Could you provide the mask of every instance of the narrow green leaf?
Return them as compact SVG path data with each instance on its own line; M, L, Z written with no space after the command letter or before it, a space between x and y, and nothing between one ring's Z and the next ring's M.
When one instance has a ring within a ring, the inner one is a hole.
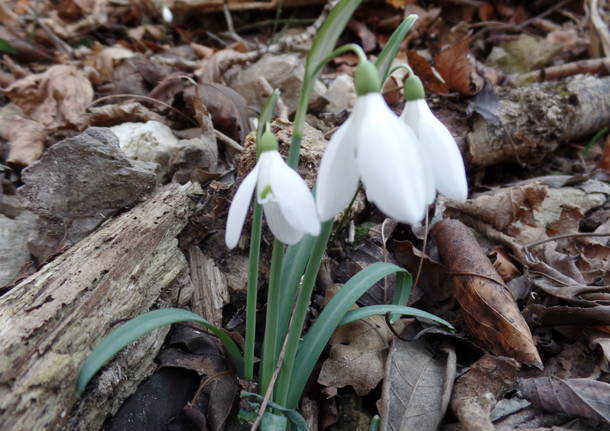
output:
M417 18L417 15L412 14L408 16L394 32L379 55L375 63L380 75L382 83L386 81L393 62L405 37Z
M284 263L282 267L281 282L282 289L278 335L283 339L287 330L292 312L294 302L300 285L300 281L303 275L308 262L313 247L316 241L316 237L307 235L298 243L287 248L284 258Z
M372 419L370 424L369 431L378 431L380 426L380 419L379 415L375 415Z
M305 78L313 81L316 77L314 71L322 60L326 57L333 51L338 39L354 12L360 4L362 0L341 0L333 9L329 14L324 23L320 28L313 42L307 58Z
M389 263L378 262L367 267L351 278L331 300L326 306L305 337L297 353L291 381L291 391L288 397L287 407L293 407L297 405L306 383L320 355L331 336L353 304L373 285L387 275L397 273L396 282L397 288L404 288L404 284L409 283L408 272L404 269Z
M407 303L411 293L413 282L411 274L409 273L407 282L403 284L395 286L392 304L397 305L407 305ZM390 320L392 323L399 318L399 314L393 314Z
M0 38L0 52L3 52L11 54L15 54L18 52L17 51L9 42L4 39Z
M81 368L77 381L76 390L78 395L82 394L87 384L103 366L128 344L149 332L162 326L174 323L189 321L199 323L219 338L227 350L228 355L241 376L243 368L243 361L239 349L233 340L222 330L216 327L200 316L187 310L172 308L167 308L148 312L136 317L121 325L106 337L102 341L89 356Z
M275 415L268 411L266 411L263 416L261 423L261 431L286 431L288 426L288 420L286 416Z
M284 413L288 420L295 425L296 429L295 431L308 431L307 423L303 417L299 412L294 409L290 409L283 406L272 401L269 401L268 404L271 408L275 409ZM240 397L254 397L262 401L264 397L258 394L241 390ZM266 431L264 427L262 427L262 431Z
M339 326L347 324L358 320L377 315L383 315L387 313L391 313L401 315L406 315L416 317L425 318L436 322L446 326L450 329L454 329L450 323L439 317L425 311L410 307L399 305L371 305L347 312L339 325Z

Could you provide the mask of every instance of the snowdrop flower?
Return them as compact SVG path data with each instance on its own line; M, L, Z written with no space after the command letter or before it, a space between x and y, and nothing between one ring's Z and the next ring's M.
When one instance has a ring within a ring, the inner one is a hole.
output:
M267 130L263 135L259 146L260 154L258 161L252 171L244 178L233 199L229 211L225 235L225 242L230 249L234 248L238 242L253 194L256 187L256 199L263 207L263 211L269 227L275 237L283 243L291 245L297 243L306 233L316 237L320 232L320 223L316 213L315 204L311 192L301 177L284 162L278 151L277 139Z
M434 116L426 102L422 82L417 76L412 73L405 82L405 97L407 101L401 116L402 120L411 127L417 137L427 170L432 176L431 182L438 191L450 199L457 201L466 201L468 189L464 165L461 154L453 137L446 127ZM426 195L426 203L431 203L434 198L435 192L433 188L431 196L429 189Z
M165 23L167 24L171 24L173 20L173 15L171 10L168 6L164 5L162 7L162 17Z
M316 198L318 213L322 221L330 220L347 207L357 190L359 178L363 182L368 199L387 215L398 221L412 224L418 222L423 218L425 207L425 178L415 135L390 109L379 92L380 80L374 65L367 61L360 64L355 71L355 81L358 97L352 114L333 136L322 159L317 179Z

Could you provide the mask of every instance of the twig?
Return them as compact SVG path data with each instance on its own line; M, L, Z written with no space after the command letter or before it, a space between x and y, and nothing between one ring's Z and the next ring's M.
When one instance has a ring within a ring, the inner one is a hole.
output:
M589 59L572 62L557 66L553 66L538 70L514 76L509 78L510 81L519 81L524 82L550 80L555 80L578 74L600 74L603 72L610 73L610 58L599 58L595 59Z
M423 263L425 256L425 250L427 246L427 242L429 229L429 220L428 211L426 211L425 216L425 221L424 238L422 248L422 254L419 263L417 272L416 277L414 281L413 286L417 286L423 267Z
M223 133L215 129L214 128L214 133L217 139L218 139L229 147L239 152L241 152L245 151L245 148L234 140Z
M529 253L528 251L529 249L548 242L564 239L576 237L609 237L610 233L574 233L568 234L560 235L541 240L533 242L523 246L522 249L525 253Z

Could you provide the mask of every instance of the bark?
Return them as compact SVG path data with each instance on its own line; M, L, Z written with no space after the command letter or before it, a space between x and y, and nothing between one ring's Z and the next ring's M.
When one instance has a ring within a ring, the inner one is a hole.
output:
M137 341L116 357L88 387L84 396L79 400L74 392L78 370L88 355L101 339L123 321L156 307L175 306L185 303L188 295L180 294L179 285L189 282L187 263L176 238L186 224L194 206L188 194L196 190L194 186L169 185L152 198L113 220L17 285L0 300L0 430L98 429L108 415L113 414L123 401L154 368L153 359L163 341L166 328Z
M565 81L537 83L517 88L499 89L497 106L484 106L485 110L493 115L486 115L487 119L477 115L473 125L473 130L467 137L469 165L483 167L503 162L536 163L557 148L560 144L582 139L595 133L610 123L610 77L600 78L592 76L578 76Z

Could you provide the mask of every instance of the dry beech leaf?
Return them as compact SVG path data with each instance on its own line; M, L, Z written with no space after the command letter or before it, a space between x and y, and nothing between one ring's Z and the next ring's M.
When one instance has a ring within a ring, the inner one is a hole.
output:
M211 114L214 127L228 136L241 143L250 130L248 120L247 105L245 99L241 95L231 88L225 85L212 83L212 84L203 83L199 85L199 89L201 101L207 108Z
M476 72L472 62L469 58L469 52L470 38L466 37L451 47L444 50L438 55L435 58L436 67L450 89L454 90L466 95L473 95L479 92L483 86L483 80Z
M599 422L610 423L610 384L608 383L585 378L569 379L562 380L553 376L527 379L520 379L519 386L521 391L527 399L537 406L546 410L570 416L576 416Z
M83 114L93 100L93 87L83 72L70 65L56 65L51 67L44 73L30 75L15 82L6 89L6 93L13 102L21 107L31 118L49 129L68 126L83 126Z
M605 141L601 158L598 163L598 167L608 174L610 174L610 136L608 136Z
M506 283L519 276L521 272L516 266L508 255L506 250L501 247L495 247L492 251L491 255L493 256L495 260L493 264L494 268Z
M407 50L407 56L409 65L417 76L421 79L426 89L433 92L443 94L449 93L449 88L440 75L439 75L425 58L413 50Z
M339 327L334 333L329 342L329 357L322 365L318 380L321 385L329 387L343 387L349 385L353 386L359 396L365 395L383 379L386 356L386 350L393 335L382 316L374 316Z
M389 352L386 367L386 373L383 386L380 413L382 420L382 429L389 431L436 431L445 413L442 404L444 382L447 365L447 355L436 355L424 339L408 342L396 338Z
M15 104L9 104L0 110L0 135L8 141L9 150L6 162L13 163L19 165L26 166L39 159L44 150L44 144L47 134L45 128L39 123L28 118L24 118L20 109Z
M110 104L98 107L93 107L89 108L88 116L89 120L88 123L92 126L103 126L108 127L128 122L138 122L157 121L163 123L164 119L158 114L150 110L138 102L128 102L119 104Z
M463 374L456 381L453 390L451 405L464 430L491 431L495 429L490 418L490 413L496 404L506 392L512 390L517 381L517 373L520 367L513 359L484 355Z
M489 260L482 251L473 234L465 225L456 220L443 220L434 226L432 233L438 247L442 262L454 273L452 285L455 296L461 307L465 321L472 335L494 353L512 357L523 363L542 368L542 363L531 334L530 330L522 316L516 302Z
M90 56L86 59L85 63L96 69L99 74L100 80L106 82L112 81L113 77L113 72L116 64L122 60L128 58L132 57L136 54L134 52L124 47L119 45L107 47L97 42L96 43L93 48Z

